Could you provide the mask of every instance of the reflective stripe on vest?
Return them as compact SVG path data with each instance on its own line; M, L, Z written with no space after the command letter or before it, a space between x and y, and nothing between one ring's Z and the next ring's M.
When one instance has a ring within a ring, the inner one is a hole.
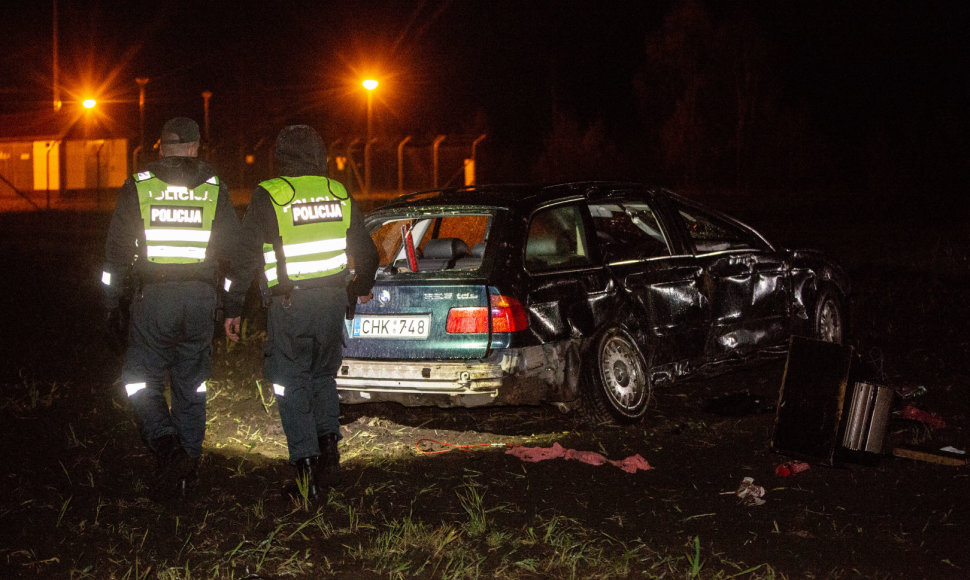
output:
M283 262L289 280L302 280L330 276L345 270L347 265L346 236L350 221L350 200L345 188L338 182L319 176L302 176L298 177L271 179L260 184L270 195L273 201L282 243L282 255L278 255L271 244L263 245L266 281L269 287L279 284L279 262Z
M133 396L137 393L147 388L147 383L143 382L137 383L130 383L125 385L125 389L128 396L129 397Z
M142 172L134 176L146 238L145 258L154 263L185 264L204 261L216 211L219 189L219 180L214 176L195 188L167 184L149 172Z

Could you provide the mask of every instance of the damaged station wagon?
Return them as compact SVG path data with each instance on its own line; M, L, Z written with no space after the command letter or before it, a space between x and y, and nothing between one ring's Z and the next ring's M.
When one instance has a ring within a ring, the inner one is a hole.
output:
M542 186L513 185L469 187L404 194L367 216L367 224L381 257L371 302L359 306L346 326L344 358L336 380L341 403L395 402L407 405L457 406L554 404L563 409L581 408L592 422L632 423L643 418L656 387L677 379L718 372L767 354L785 354L792 334L842 342L849 283L841 268L817 252L777 248L745 224L666 190L636 184L589 182Z

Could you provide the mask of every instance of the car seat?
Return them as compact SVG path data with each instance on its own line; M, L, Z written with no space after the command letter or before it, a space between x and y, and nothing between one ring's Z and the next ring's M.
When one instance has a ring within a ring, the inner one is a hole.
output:
M418 270L437 270L450 268L454 266L456 260L467 256L469 252L467 244L462 240L458 238L440 238L427 241L424 247L422 255L418 260Z
M469 255L456 260L454 267L455 269L466 270L473 270L478 268L481 264L485 249L486 244L484 241L474 244L472 247Z

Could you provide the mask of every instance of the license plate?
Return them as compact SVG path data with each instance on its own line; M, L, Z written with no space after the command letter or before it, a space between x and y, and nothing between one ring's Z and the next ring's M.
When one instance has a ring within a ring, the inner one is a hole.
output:
M429 335L431 315L407 315L385 316L357 315L353 321L351 336L355 338L427 338Z

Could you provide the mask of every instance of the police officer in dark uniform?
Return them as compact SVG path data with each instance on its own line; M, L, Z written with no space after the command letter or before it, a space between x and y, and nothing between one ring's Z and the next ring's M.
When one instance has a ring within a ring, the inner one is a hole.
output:
M231 275L239 282L230 289L225 306L225 330L230 339L238 340L241 312L247 286L261 266L269 297L268 338L265 349L264 377L272 383L288 445L290 463L296 467L297 476L307 481L308 498L316 499L319 487L335 484L339 469L339 406L335 377L341 363L345 315L349 304L368 301L379 259L376 247L364 227L362 214L342 183L327 178L326 150L317 132L306 124L284 127L276 142L274 158L279 177L258 184L242 222L244 251L240 256L241 269ZM354 278L348 279L348 264L352 259Z
M122 381L133 410L139 422L142 437L157 457L158 467L152 485L153 494L159 498L172 497L192 484L202 449L206 420L206 382L210 374L210 360L218 293L232 282L221 279L223 269L239 246L240 225L226 186L210 166L197 158L200 142L199 126L191 119L179 117L164 123L159 148L160 158L126 180L120 192L108 232L102 281L109 325L115 327L124 316L119 307L127 287L131 289L130 322ZM170 381L171 409L165 399L166 374Z

